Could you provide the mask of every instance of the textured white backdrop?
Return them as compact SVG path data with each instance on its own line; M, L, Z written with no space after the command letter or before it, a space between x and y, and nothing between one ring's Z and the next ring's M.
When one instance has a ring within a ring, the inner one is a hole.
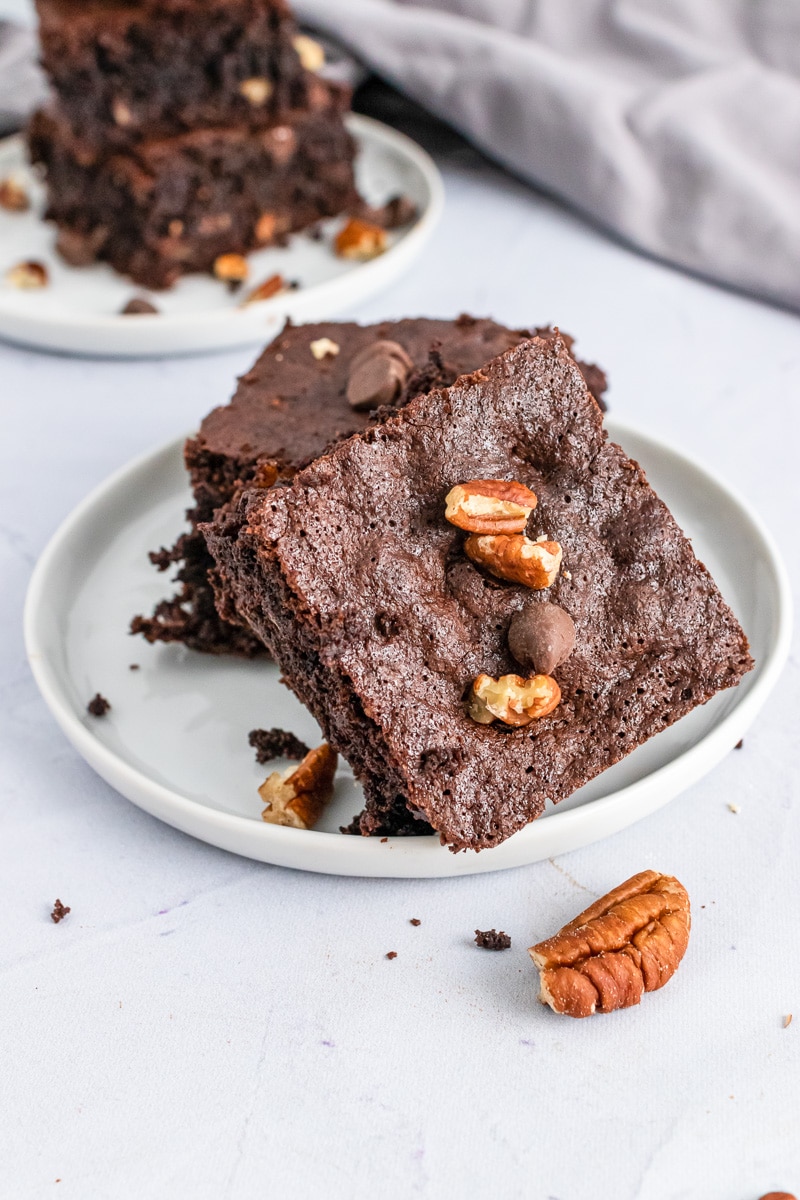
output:
M114 363L48 356L0 345L0 807L0 1054L0 1195L18 1200L297 1198L517 1197L550 1200L753 1200L772 1188L800 1190L800 1031L798 661L796 655L742 750L659 814L606 842L558 860L496 876L421 882L359 881L304 875L243 861L189 840L133 808L93 775L65 742L38 697L24 659L20 626L24 592L35 558L61 519L88 490L131 456L188 428L228 396L251 351L178 361ZM554 321L579 335L580 352L608 367L614 414L695 453L750 496L782 545L798 585L800 320L712 288L619 248L462 150L445 159L448 211L428 256L389 294L354 314L361 319L470 310L520 324ZM648 866L678 875L694 900L694 930L686 959L671 985L630 1012L573 1023L540 1007L526 945L549 934L610 886ZM514 947L494 956L471 945L475 927L508 930ZM56 895L73 909L59 927L48 916Z

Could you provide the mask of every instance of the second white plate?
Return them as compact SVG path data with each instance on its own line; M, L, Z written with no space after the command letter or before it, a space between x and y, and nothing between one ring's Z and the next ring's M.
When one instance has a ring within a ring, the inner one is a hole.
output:
M690 459L610 419L609 432L642 465L713 574L747 632L757 666L736 689L724 693L663 732L496 849L453 855L435 837L367 839L337 833L362 807L361 790L342 763L334 800L315 831L301 831L263 824L257 787L271 768L257 767L246 739L251 728L280 726L316 745L321 737L313 719L281 684L274 664L204 656L178 647L152 647L126 634L132 614L149 610L170 589L167 576L157 574L147 560L148 550L173 543L190 500L179 441L146 456L120 471L83 502L52 539L35 570L26 605L26 640L31 666L44 699L69 740L101 776L141 808L203 841L257 860L314 871L365 876L424 877L461 875L518 866L568 851L614 833L653 812L708 772L743 736L773 686L788 654L792 607L785 571L771 539L744 502ZM112 710L101 720L87 715L86 703L98 690L110 699Z
M411 198L419 212L413 225L389 235L389 249L377 259L360 263L339 259L331 250L331 236L344 223L341 217L323 223L324 239L318 242L303 234L294 235L286 247L263 250L250 256L251 287L278 273L301 284L297 290L244 308L237 307L241 297L229 295L221 283L203 275L187 276L169 291L149 294L159 310L158 315L120 316L120 310L131 297L147 293L103 264L77 270L64 263L54 251L55 231L40 218L45 205L43 189L32 177L20 137L0 143L0 179L10 175L21 178L32 193L34 206L27 214L0 212L0 336L34 347L85 355L138 357L211 351L270 341L289 317L298 322L324 320L382 290L402 274L419 254L441 215L444 194L440 175L429 155L408 137L372 119L352 113L347 123L359 146L356 167L359 190L370 203L379 204L398 193ZM46 264L51 282L44 290L21 291L3 282L6 269L29 258Z

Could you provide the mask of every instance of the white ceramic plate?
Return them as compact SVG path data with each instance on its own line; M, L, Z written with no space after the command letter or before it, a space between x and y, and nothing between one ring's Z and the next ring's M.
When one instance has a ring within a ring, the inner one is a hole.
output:
M568 851L614 833L653 812L709 771L742 738L775 682L788 653L792 607L785 571L770 537L744 502L706 471L677 452L611 420L608 431L638 460L687 533L744 625L757 665L741 684L678 722L496 849L453 855L433 837L372 839L341 835L336 830L362 808L360 789L345 766L340 767L334 800L317 830L299 831L262 823L257 787L271 768L257 767L246 738L250 728L278 726L292 730L313 746L321 738L315 722L280 682L275 665L204 656L178 647L153 647L126 634L131 615L148 611L168 590L168 575L158 574L147 561L148 550L174 541L190 499L178 441L127 465L86 499L58 531L37 564L26 601L26 638L29 660L42 695L69 740L101 776L141 808L201 840L256 860L327 873L373 876L426 877L466 874L518 866ZM100 720L86 714L86 703L98 690L110 699L112 711Z
M331 248L331 236L344 223L341 217L323 223L324 239L318 242L303 234L294 235L286 248L267 249L250 256L251 287L277 273L302 285L294 292L244 308L237 307L242 296L231 296L220 282L202 275L187 276L169 291L150 294L160 314L134 317L118 315L131 296L148 294L104 264L78 269L67 266L54 251L55 231L40 218L45 204L44 191L27 166L23 141L16 137L0 143L0 179L10 175L22 179L33 195L33 209L21 215L0 210L0 336L31 346L79 354L111 356L148 356L216 350L270 341L288 316L299 323L325 319L385 288L408 268L421 251L441 214L444 194L440 174L427 153L403 134L362 115L350 115L347 123L359 146L356 168L360 194L375 205L398 193L410 197L418 207L418 217L412 226L389 234L390 248L374 261L356 263L336 258ZM51 276L48 287L24 292L7 284L3 278L8 267L28 258L45 263Z

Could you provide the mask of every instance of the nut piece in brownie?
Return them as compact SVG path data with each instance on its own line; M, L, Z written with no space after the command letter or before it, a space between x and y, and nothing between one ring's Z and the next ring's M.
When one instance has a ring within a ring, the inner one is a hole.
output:
M300 52L303 47L295 21L283 0L203 0L131 0L37 0L42 63L56 91L64 117L82 139L100 146L122 148L143 137L165 137L208 125L264 127L286 110L313 107L320 81L304 67Z
M607 438L599 409L563 343L537 338L519 344L468 377L413 400L398 414L342 443L299 473L289 487L245 492L205 530L225 611L236 608L272 651L288 684L319 721L330 744L344 755L365 787L366 807L354 826L366 835L432 828L452 849L493 847L541 814L547 801L559 801L720 690L736 684L752 664L745 635L706 569L637 464ZM555 679L543 673L524 680L507 644L510 621L526 604L554 603L570 617L576 639L556 654ZM514 481L513 497L537 497L503 511L529 510L524 533L466 534L445 518L445 501L457 486L474 480ZM520 564L564 555L551 584L518 582ZM466 553L473 537L487 550L479 563ZM473 685L488 680L478 698ZM508 689L497 704L498 683Z
M194 649L214 653L234 653L250 656L265 652L262 644L245 626L219 617L207 572L214 566L196 525L211 520L215 509L230 501L239 486L253 481L260 469L286 481L335 441L368 427L378 406L391 403L400 408L410 397L473 371L528 335L527 331L511 330L492 321L463 315L455 320L411 319L363 327L353 323L325 323L285 328L241 380L231 403L215 410L203 421L198 435L186 442L185 459L196 503L187 515L191 527L172 548L155 552L150 558L163 571L178 563L179 594L160 602L151 617L136 616L131 629L151 642L181 642ZM582 372L596 381L598 401L606 384L603 372L592 364L580 364ZM539 333L553 337L552 329L542 328Z
M76 136L56 109L36 113L27 133L32 161L45 167L49 202L45 216L59 226L58 250L71 265L85 265L100 259L147 288L167 288L185 273L213 270L216 260L227 254L245 254L360 204L353 174L355 143L343 124L341 89L319 81L330 101L326 109L286 113L282 122L256 132L243 127L203 128L171 138L141 141L110 158Z

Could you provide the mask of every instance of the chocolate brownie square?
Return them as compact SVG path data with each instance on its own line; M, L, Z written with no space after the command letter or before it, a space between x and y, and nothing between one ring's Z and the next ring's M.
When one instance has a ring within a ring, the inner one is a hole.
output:
M412 397L474 370L530 334L489 321L464 315L454 320L410 319L367 326L332 322L286 327L242 378L231 402L210 412L184 450L195 503L187 515L191 527L171 549L162 549L150 557L162 571L178 563L179 593L160 602L151 617L136 616L131 629L151 642L180 642L198 651L254 656L264 652L264 644L236 619L228 621L218 615L208 574L213 564L197 524L210 521L215 510L230 501L237 489L253 480L260 467L273 466L278 479L285 482L334 442L366 428L373 420L376 406L390 400L398 409ZM594 364L579 364L600 401L606 386L604 373ZM373 395L354 399L352 377L372 387ZM553 331L542 327L540 334L553 337Z
M52 82L66 120L80 139L104 147L126 148L133 141L166 137L207 125L261 127L275 121L283 111L311 106L320 81L301 62L297 27L287 5L280 0L138 0L37 0L42 63Z
M164 140L143 141L109 158L75 136L56 110L35 114L29 129L30 157L46 170L49 204L45 216L59 226L58 250L75 266L102 260L147 288L165 288L185 273L211 270L216 259L226 253L246 254L327 217L355 209L360 203L353 176L355 145L343 122L340 92L331 84L329 109L289 113L282 123L256 132L243 128L206 128Z
M347 758L365 788L366 806L354 827L369 835L432 829L453 849L494 847L542 813L548 799L556 803L719 691L735 684L752 665L746 637L708 572L639 467L604 432L601 412L562 342L535 338L517 345L474 373L413 400L396 415L345 441L301 471L288 488L251 488L204 530L216 564L222 609L244 616L278 661L287 683L318 720L330 744ZM445 519L445 497L461 482L483 479L518 481L539 497L525 528L527 539L557 541L563 549L562 567L548 590L541 593L491 575L466 556L464 534ZM509 622L520 609L547 598L575 622L575 650L554 672L561 696L556 708L528 724L478 723L468 702L475 679L518 674L508 643Z

